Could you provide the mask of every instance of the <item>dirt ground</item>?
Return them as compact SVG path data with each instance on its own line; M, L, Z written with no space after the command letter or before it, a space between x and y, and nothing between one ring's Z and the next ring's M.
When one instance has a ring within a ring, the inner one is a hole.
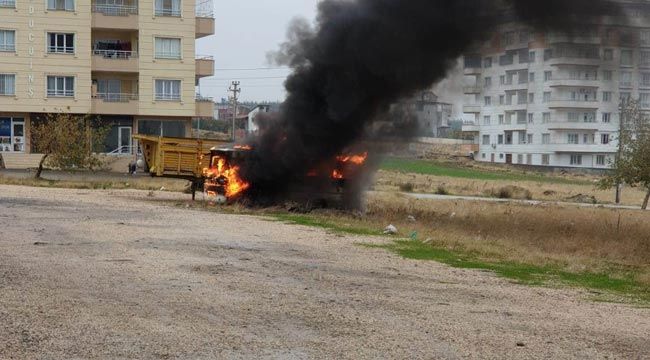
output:
M650 359L650 310L627 305L592 302L585 290L537 288L509 283L488 272L455 269L436 263L402 259L383 250L364 248L357 243L382 242L386 239L335 235L318 229L289 225L254 217L231 215L168 206L155 200L187 199L186 195L156 192L152 199L146 191L94 191L0 186L0 359L200 359L241 358L324 359L406 358L410 359L587 358Z

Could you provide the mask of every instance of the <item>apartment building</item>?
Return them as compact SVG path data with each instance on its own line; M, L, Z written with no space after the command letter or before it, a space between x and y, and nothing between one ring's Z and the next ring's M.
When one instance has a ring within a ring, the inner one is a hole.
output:
M106 146L106 152L129 153L133 152L132 133L183 137L190 134L192 117L213 117L213 102L196 94L195 87L201 77L214 75L214 63L212 58L195 56L195 39L214 34L214 24L211 0L0 0L0 138L0 153L31 153L30 123L46 118L46 114L60 112L98 116L111 127Z
M618 109L621 98L638 98L643 109L650 111L650 11L648 2L629 1L625 5L630 16L625 22L610 18L599 24L585 25L581 31L570 36L551 32L537 33L519 23L504 24L490 41L464 57L464 74L467 82L464 88L465 99L463 109L465 120L463 131L474 135L475 143L474 154L476 161L558 167L593 168L609 168L616 152L619 123Z

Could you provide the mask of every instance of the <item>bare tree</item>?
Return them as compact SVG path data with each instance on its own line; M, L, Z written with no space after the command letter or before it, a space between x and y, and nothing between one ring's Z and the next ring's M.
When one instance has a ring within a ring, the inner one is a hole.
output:
M646 114L640 111L638 101L634 100L628 100L621 104L621 124L619 137L620 149L618 154L615 160L612 164L611 172L601 181L600 186L603 188L612 188L624 183L632 187L641 187L647 192L641 209L647 210L650 200L650 120Z
M40 179L46 159L51 166L62 169L93 169L101 166L101 161L96 155L96 151L101 147L108 132L109 128L101 124L99 119L93 119L89 116L78 115L63 113L49 114L43 119L32 124L31 133L32 143L36 152L44 154L39 164L35 177Z

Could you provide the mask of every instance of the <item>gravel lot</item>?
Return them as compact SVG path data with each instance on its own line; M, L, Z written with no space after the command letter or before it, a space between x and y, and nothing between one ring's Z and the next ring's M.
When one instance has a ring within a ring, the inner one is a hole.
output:
M455 269L436 263L402 259L383 250L363 248L354 243L387 241L383 239L333 235L318 229L283 224L254 217L226 215L168 206L148 200L187 199L185 194L156 193L152 199L140 191L88 191L0 186L0 359L151 359L276 358L289 359L439 358L443 359L488 358L595 358L650 359L650 310L625 305L591 302L583 290L535 288L512 284L487 272Z

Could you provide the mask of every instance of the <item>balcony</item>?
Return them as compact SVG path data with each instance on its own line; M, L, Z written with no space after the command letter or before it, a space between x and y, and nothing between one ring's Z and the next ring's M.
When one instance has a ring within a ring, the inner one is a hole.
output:
M472 121L464 121L462 127L462 132L478 132L480 131L480 127L476 122Z
M215 62L212 56L197 56L195 63L195 69L196 67L195 73L197 79L204 77L214 76L214 66Z
M212 0L197 0L195 7L196 26L195 33L197 39L200 38L212 35L215 33L214 8Z
M565 121L563 122L555 122L547 123L549 131L550 130L556 131L569 130L597 131L601 128L601 124L594 122L571 122Z
M114 115L137 115L139 110L139 98L138 94L118 93L99 93L92 96L91 111L93 114Z
M576 35L555 33L556 34L550 34L547 38L547 42L550 44L566 43L575 44L581 44L600 45L602 41L601 37L595 34Z
M195 100L196 104L196 108L195 117L208 118L214 118L214 102L212 98L201 97L197 95Z
M554 78L545 82L551 87L570 87L591 88L599 88L601 83L600 80L594 78L590 79L578 79L563 77L565 78Z
M582 100L560 99L554 99L548 102L548 107L552 109L584 109L597 110L599 106L599 101L595 99L591 100Z
M602 65L602 60L598 57L580 57L560 56L556 56L544 61L548 64L552 66L571 65L596 66Z
M466 94L478 94L482 93L482 87L478 86L465 86L467 87L463 87L463 93Z
M138 8L137 3L130 5L124 5L100 4L92 3L92 28L99 28L117 30L137 30L139 26L138 13Z
M587 144L579 144L557 143L552 143L548 145L551 149L557 153L600 153L615 152L616 150L612 143L606 145L593 143Z
M474 105L463 105L463 113L480 113L481 111L481 105L477 105L473 104Z
M136 51L132 51L106 50L93 50L92 63L92 71L116 72L139 73L139 63Z
M464 75L470 76L477 75L481 75L482 73L482 67L479 65L475 65L477 66L466 66L464 69Z

